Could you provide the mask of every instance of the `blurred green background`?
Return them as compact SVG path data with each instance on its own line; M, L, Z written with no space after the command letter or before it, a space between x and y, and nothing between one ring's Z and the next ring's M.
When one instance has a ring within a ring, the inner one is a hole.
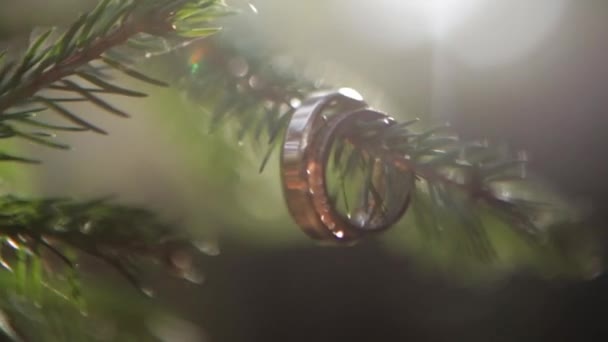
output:
M282 199L276 157L261 175L257 171L265 150L246 140L239 144L229 124L209 134L207 113L184 98L187 81L172 89L143 88L152 95L147 100L117 99L113 102L133 115L128 121L97 113L93 107L81 107L85 117L112 132L108 138L85 134L59 136L75 148L69 152L55 152L32 146L19 146L44 160L43 166L3 169L3 190L32 194L90 196L114 194L119 201L155 209L168 221L185 228L206 243L209 252L220 255L199 260L208 281L201 287L165 279L153 279L160 295L154 305L168 308L184 319L171 326L193 331L190 337L165 337L165 341L404 341L544 341L589 339L603 333L602 315L592 313L608 304L603 278L577 284L540 277L523 266L536 265L552 269L553 263L507 234L493 235L494 242L505 250L507 274L501 266L491 270L445 245L424 245L412 230L402 226L377 239L349 248L329 249L316 246L291 222ZM243 14L223 20L224 36L270 58L288 55L306 77L358 89L371 104L401 118L421 117L430 122L450 121L458 134L471 139L487 139L530 151L533 169L576 205L596 209L588 224L603 227L608 183L603 178L608 168L603 147L606 142L606 108L608 4L597 1L553 0L493 2L478 0L281 1L260 0L253 2L231 1ZM4 1L0 1L0 35L11 50L24 47L32 27L65 23L96 1ZM173 68L178 74L188 67L187 55L175 54L169 67L148 62L147 69L160 75ZM593 255L583 243L573 254ZM599 266L592 262L586 271L594 275ZM125 79L125 85L141 86Z

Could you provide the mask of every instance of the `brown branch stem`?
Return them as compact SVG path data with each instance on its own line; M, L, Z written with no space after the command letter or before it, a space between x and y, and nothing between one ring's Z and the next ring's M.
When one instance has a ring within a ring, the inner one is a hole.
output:
M421 166L410 160L400 153L388 150L386 151L370 151L370 149L359 142L355 139L347 139L348 143L373 157L380 157L400 170L411 171L415 176L423 179L429 182L434 182L446 184L467 194L471 200L480 200L492 206L503 209L514 206L510 202L497 196L489 189L482 184L481 181L475 180L469 183L460 183L443 175L432 168ZM517 211L513 211L509 214L521 224L526 225L529 220L522 212ZM526 228L526 233L531 233Z
M468 194L471 199L480 199L490 203L505 202L496 196L490 191L477 182L465 183L460 183L443 175L432 168L422 166L407 158L404 154L389 150L384 151L372 150L371 149L355 139L349 138L345 140L356 148L364 152L373 157L379 157L400 170L405 171L411 171L415 176L423 179L429 182L435 182L447 184Z

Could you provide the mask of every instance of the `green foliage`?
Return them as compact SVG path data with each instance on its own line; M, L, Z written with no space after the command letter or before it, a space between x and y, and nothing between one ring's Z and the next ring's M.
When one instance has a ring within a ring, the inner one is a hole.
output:
M125 117L129 115L114 107L97 94L115 94L125 96L141 97L145 94L115 85L106 73L112 68L143 82L159 86L167 86L165 82L157 80L142 74L118 60L130 58L110 50L122 45L137 46L137 49L144 50L164 41L165 37L176 39L207 36L219 29L215 28L201 29L201 25L228 12L221 1L130 1L105 0L100 2L91 12L83 14L56 39L51 38L56 29L49 29L35 39L19 61L0 61L0 105L2 138L18 137L54 148L67 149L66 145L52 141L53 134L44 131L29 132L20 126L30 124L46 130L90 131L107 135L106 131L83 119L63 104L75 101L84 101L92 103L107 112ZM60 127L32 119L36 114L46 109L51 110L71 123L75 127ZM58 90L75 97L47 98L38 94L45 89ZM28 159L5 155L2 160L31 161ZM81 81L91 84L93 88L81 85ZM193 21L198 25L193 27Z
M56 321L74 317L74 322L83 321L82 310L83 300L81 286L75 277L77 264L71 254L76 253L102 260L147 295L149 291L140 281L140 270L148 264L161 264L168 273L197 283L202 279L187 261L195 250L191 241L158 220L152 212L109 203L105 200L80 201L60 198L27 199L5 194L0 200L0 245L5 249L1 264L14 275L7 280L15 286L5 286L5 298L20 298L21 304L4 300L1 329L13 340L46 340L52 333L59 340L90 340L92 336L82 337L82 326ZM208 22L229 12L223 2L215 0L204 1L158 0L141 1L103 0L90 12L82 14L67 29L51 28L34 39L21 57L15 60L6 60L4 52L0 52L0 139L20 138L33 143L57 149L69 149L68 145L56 141L54 133L59 131L74 132L89 131L107 135L105 130L84 119L69 106L75 102L87 102L111 114L128 118L127 113L106 101L103 96L107 94L144 98L146 94L118 86L111 78L109 71L118 71L139 81L157 86L168 86L165 82L148 77L128 65L130 52L117 51L123 46L143 51L169 40L186 42L193 37L200 38L216 32L217 27L201 28ZM0 151L0 161L36 164L40 161ZM43 119L48 110L69 123L64 125ZM33 331L23 332L24 320L29 327L39 325L40 335ZM56 274L51 270L59 261L66 270ZM49 90L66 95L59 97L48 97L42 93ZM24 305L42 309L23 313L20 307ZM45 316L35 321L36 311Z
M552 187L527 171L527 154L510 152L505 146L495 146L484 141L467 142L455 137L446 125L425 129L426 124L417 119L405 119L388 126L385 122L362 122L349 133L348 139L338 139L335 143L331 168L337 178L329 192L334 203L344 209L345 198L357 192L356 186L368 187L364 192L373 197L376 189L366 176L377 158L410 170L415 179L410 206L399 225L379 238L392 252L419 260L428 269L438 270L463 280L500 279L515 270L526 270L547 277L588 277L597 274L599 247L592 231L580 218L578 208L557 193ZM267 167L281 141L295 107L309 92L332 87L308 80L296 72L293 66L286 67L284 58L278 63L264 51L260 41L244 43L237 32L230 36L225 32L177 51L176 56L163 61L172 66L166 74L187 93L189 100L197 104L185 121L195 123L195 127L183 128L179 132L207 130L212 131L223 125L222 135L238 140L242 150L260 149L261 169ZM243 223L250 226L262 225L282 244L298 239L285 232L286 219L275 215L272 221L258 219L257 223ZM274 196L276 179L269 185L259 177L259 185L238 184L242 191L261 191L268 196ZM211 147L198 148L186 139L183 150L193 156L205 155ZM273 210L273 204L265 206L252 203L251 207L258 211ZM277 177L275 165L270 164L270 177ZM243 228L239 234L259 238ZM244 209L240 209L245 222L249 217ZM175 65L182 65L181 73L176 72ZM341 183L346 184L346 189L340 189Z
M496 252L486 233L492 224L506 225L528 243L545 244L547 234L551 233L551 226L570 219L571 210L564 210L563 201L547 188L527 176L525 153L512 154L503 146L494 147L484 142L465 142L450 134L449 127L445 125L429 129L415 128L422 125L416 118L388 125L381 120L373 122L361 122L349 134L348 139L337 139L333 162L343 185L356 169L369 176L375 159L379 158L390 164L409 170L416 180L410 192L415 193L408 223L428 237L453 231L462 232L459 242L468 241L468 247L462 248L477 259L486 260L495 259ZM332 87L310 81L291 70L287 70L275 64L266 56L255 56L256 49L236 49L226 37L217 36L197 44L180 57L189 61L188 67L177 81L181 82L190 99L200 104L210 117L209 130L233 120L239 142L249 136L257 144L264 146L266 152L262 159L260 171L264 169L279 144L293 112L301 100L311 92ZM343 190L335 189L334 203L345 202ZM368 180L364 193L374 196L378 192ZM483 219L489 216L492 220Z

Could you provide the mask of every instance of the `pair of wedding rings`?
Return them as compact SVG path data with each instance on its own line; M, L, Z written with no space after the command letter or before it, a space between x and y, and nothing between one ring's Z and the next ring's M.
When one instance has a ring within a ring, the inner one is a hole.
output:
M290 213L302 230L312 238L324 242L353 242L368 234L383 231L397 222L405 213L409 205L414 179L411 171L396 167L372 153L362 151L371 174L364 189L367 192L374 191L374 197L366 193L359 200L353 211L339 210L336 200L330 194L328 186L328 165L336 144L346 144L356 140L361 127L368 123L391 126L396 122L385 114L371 109L353 89L311 94L295 111L286 130L281 157L281 175L285 199Z

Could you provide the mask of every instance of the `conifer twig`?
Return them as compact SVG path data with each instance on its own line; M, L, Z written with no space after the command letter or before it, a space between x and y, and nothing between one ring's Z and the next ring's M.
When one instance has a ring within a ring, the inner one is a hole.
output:
M480 241L485 240L491 222L498 222L522 234L527 241L544 242L543 233L550 231L547 226L557 224L567 215L551 192L544 193L535 181L526 176L527 157L525 153L512 154L503 148L484 143L463 141L448 134L445 126L417 130L412 128L419 120L406 120L390 125L380 122L357 123L346 138L337 139L334 165L339 171L339 177L345 177L356 169L373 167L373 160L379 159L398 168L412 173L415 177L412 206L424 206L425 210L412 210L405 214L414 217L417 228L422 231L462 231L465 237ZM191 79L186 88L193 100L209 108L212 130L218 123L233 119L238 125L240 141L248 134L268 148L262 162L261 171L266 166L271 154L281 142L281 137L300 101L313 92L328 90L334 87L304 77L296 71L274 66L271 57L237 48L231 41L239 37L226 38L219 35L214 38L197 43L185 58L190 62L179 80ZM341 201L342 191L334 190L336 194L335 202ZM491 248L490 246L473 246L472 251ZM538 221L538 217L552 218L543 222ZM528 193L527 188L536 188ZM543 203L546 198L551 203ZM263 139L265 132L268 140Z
M56 61L54 65L47 70L38 75L24 84L19 85L16 89L0 97L0 115L20 101L24 99L32 96L42 89L74 73L76 69L98 58L104 53L112 48L125 43L129 39L138 33L147 32L153 32L158 35L164 34L174 30L173 25L169 23L170 12L164 12L150 17L130 14L127 20L107 36L101 37L92 42L92 44L67 56L60 60Z
M81 15L55 41L50 40L55 28L46 31L33 41L20 59L8 62L0 51L0 139L18 137L53 148L66 149L70 146L52 141L53 135L46 132L28 132L23 128L32 126L43 130L72 131L92 131L106 135L104 130L74 114L63 103L85 102L95 105L107 112L124 117L129 115L104 101L98 94L112 94L143 98L146 94L116 85L109 81L103 72L109 69L113 69L144 82L159 86L167 84L140 73L123 61L130 58L113 50L137 42L142 50L166 38L186 40L214 33L218 28L201 28L202 25L224 14L226 6L221 0L101 0L94 9ZM62 252L65 248L100 258L127 278L132 284L138 284L137 275L133 272L143 260L151 260L168 267L169 271L187 280L194 281L194 271L172 263L173 252L191 254L192 241L159 221L152 212L120 205L109 204L106 200L81 201L55 198L37 199L25 199L10 195L0 196L0 249L5 245L26 256L18 260L4 260L0 254L0 262L9 269L14 262L20 270L26 270L28 257L38 263L42 256L39 252L47 250L72 269L76 264ZM36 114L47 109L53 111L72 123L74 126L59 126L34 119ZM0 152L0 161L35 163L39 161ZM70 93L76 97L44 97L38 93L45 88ZM82 86L68 77L76 76L93 86ZM90 63L97 60L106 63L104 67L94 66ZM39 271L35 277L42 279Z

